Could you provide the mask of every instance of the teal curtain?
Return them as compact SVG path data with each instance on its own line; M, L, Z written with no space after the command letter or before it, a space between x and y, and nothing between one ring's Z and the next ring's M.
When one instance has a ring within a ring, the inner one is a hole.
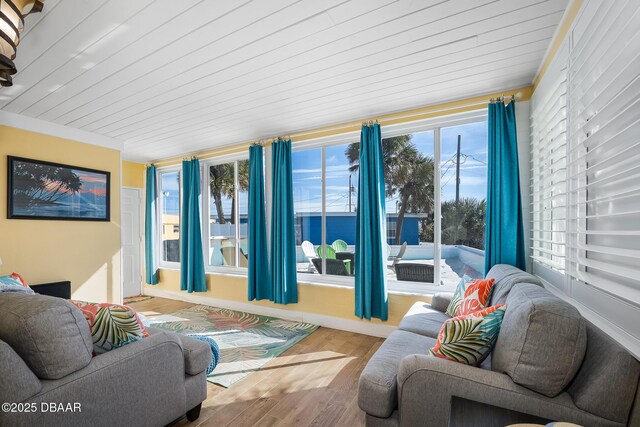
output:
M272 143L272 203L270 247L270 269L272 276L273 302L282 304L298 303L294 218L292 172L291 141L278 138L278 140Z
M206 284L202 240L200 210L200 169L198 159L182 162L182 197L180 221L180 288L189 292L206 292Z
M362 126L360 142L359 173L359 183L357 205L355 267L355 313L358 317L370 319L376 317L387 321L388 315L387 281L386 274L386 255L385 190L383 156L380 126L375 124Z
M145 210L145 259L146 283L153 285L157 285L158 281L155 250L156 224L156 168L153 164L146 168L146 187Z
M273 299L267 252L266 218L265 209L264 178L263 163L263 148L259 145L249 147L249 156L248 225L248 300Z
M506 107L503 102L490 103L488 111L488 182L486 212L485 245L485 275L493 265L498 264L509 264L524 270L526 269L522 206L520 188L515 109L515 102L511 101Z

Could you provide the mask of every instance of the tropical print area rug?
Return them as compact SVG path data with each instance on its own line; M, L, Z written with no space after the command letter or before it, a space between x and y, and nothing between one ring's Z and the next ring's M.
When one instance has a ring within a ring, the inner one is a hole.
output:
M220 349L220 360L218 365L207 379L211 382L227 387L255 372L286 350L317 329L317 325L293 321L202 305L197 305L180 311L149 318L150 326L184 334L197 334L212 337L217 343Z
M133 303L144 301L154 298L152 296L138 295L137 296L127 297L123 298L123 304L126 305Z

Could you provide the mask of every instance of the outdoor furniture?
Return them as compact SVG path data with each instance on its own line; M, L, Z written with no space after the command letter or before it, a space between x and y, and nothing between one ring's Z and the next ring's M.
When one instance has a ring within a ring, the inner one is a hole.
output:
M398 280L429 283L433 283L434 279L434 265L415 263L397 263L395 266L396 278Z
M336 252L336 258L339 260L343 260L347 266L350 271L350 274L353 275L355 274L355 254L351 252L346 251L342 251L340 252Z
M345 261L337 259L326 259L327 274L331 275L350 276L346 266ZM318 272L322 273L322 258L314 258L312 261L314 265Z
M224 265L233 266L235 265L235 246L224 246L220 248L224 261ZM245 254L241 250L240 261L240 267L248 267L248 260Z
M314 268L313 266L312 259L317 257L316 250L313 244L309 241L306 240L302 242L301 247L303 251L303 253L309 262L309 266L308 270L309 272L313 272Z
M341 252L347 252L348 250L348 246L346 242L340 239L338 239L333 242L331 246L335 251L336 253Z
M395 267L402 258L403 257L407 247L407 242L405 241L402 245L397 255L396 256L392 256L388 255L388 261L391 261L391 263L387 264L387 268L391 269L391 270L395 271ZM388 254L390 254L390 247L391 246L387 245L388 250Z
M240 267L244 268L248 268L248 257L241 247L240 249L240 255L239 259Z
M336 257L336 253L335 249L331 246L326 246L325 253L326 251L326 256L323 256L323 248L324 247L320 246L317 249L317 256L321 258L325 257L328 259L337 259Z

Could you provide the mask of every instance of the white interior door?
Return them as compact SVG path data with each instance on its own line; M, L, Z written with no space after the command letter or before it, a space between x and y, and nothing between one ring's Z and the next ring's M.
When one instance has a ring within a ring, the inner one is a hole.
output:
M121 194L121 221L122 243L123 297L128 297L141 294L142 279L141 272L141 247L142 243L141 222L142 189L128 188L123 188Z

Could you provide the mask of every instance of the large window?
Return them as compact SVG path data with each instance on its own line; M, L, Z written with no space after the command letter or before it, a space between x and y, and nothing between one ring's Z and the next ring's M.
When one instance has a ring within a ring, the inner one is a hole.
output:
M387 137L382 140L386 191L386 218L387 274L391 281L412 282L417 286L440 283L453 287L465 275L475 278L481 277L484 264L484 245L487 144L487 121L481 121ZM298 272L348 277L354 275L359 146L358 142L309 148L294 146L293 165L294 200ZM441 224L441 236L436 236L436 222Z
M247 268L248 264L247 233L248 207L248 160L240 160L226 163L206 165L208 173L207 185L208 201L208 226L206 230L208 234L208 255L209 265L214 267L219 266Z
M472 278L482 278L484 267L485 221L487 182L487 122L477 122L470 124L441 128L441 236L443 265L441 274L443 281L457 281L459 276L466 275Z
M426 126L403 133L398 128L383 137L382 146L384 162L386 213L386 273L393 287L411 292L427 292L427 286L455 286L463 276L481 277L484 261L485 198L487 182L487 121L468 122L458 118L447 123L460 123L449 127ZM352 283L355 272L355 256L359 154L360 147L357 138L344 135L334 142L294 145L292 156L295 236L297 251L297 270L301 275L309 274L329 283ZM248 219L248 159L215 160L202 161L203 244L206 248L205 257L210 270L240 269L248 267L247 229ZM179 263L179 171L167 170L160 173L162 232L162 261ZM267 163L266 176L270 174Z
M160 218L161 250L161 261L168 263L178 263L180 260L180 249L179 245L180 231L179 204L180 205L180 171L168 171L159 173L159 192Z

